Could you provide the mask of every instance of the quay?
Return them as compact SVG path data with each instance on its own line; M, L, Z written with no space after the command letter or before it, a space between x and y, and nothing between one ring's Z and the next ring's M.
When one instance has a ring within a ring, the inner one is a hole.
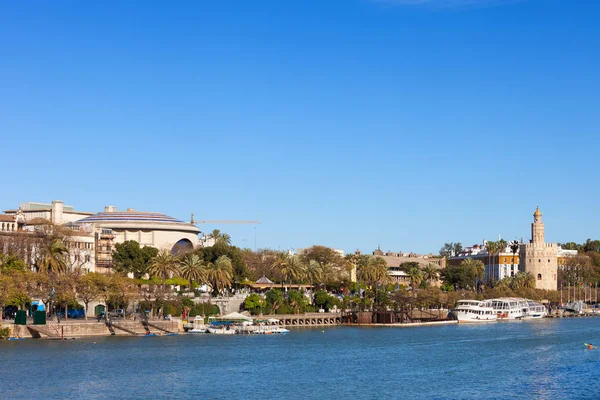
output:
M86 321L76 320L64 320L59 323L55 321L49 321L44 325L29 324L25 325L13 324L1 324L0 328L9 328L10 332L10 337L21 338L52 339L67 339L98 336L131 336L162 335L184 332L181 320L153 320L149 321L139 320L114 320L107 322L97 322L95 319Z

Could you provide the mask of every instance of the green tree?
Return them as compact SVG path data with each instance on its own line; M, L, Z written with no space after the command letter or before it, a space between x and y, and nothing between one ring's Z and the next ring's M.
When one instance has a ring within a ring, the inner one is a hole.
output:
M205 283L208 279L208 272L205 266L200 257L196 254L187 254L180 262L180 266L181 276L189 281L189 290L192 291L193 289L193 282Z
M207 265L208 279L213 289L213 293L219 293L227 287L231 287L233 275L233 268L231 260L227 256L223 255L218 258L214 263L210 263Z
M441 257L449 257L456 256L462 252L463 248L461 243L454 243L450 242L452 243L445 243L443 247L440 249L439 253Z
M167 250L161 250L155 257L151 259L150 265L148 269L148 273L152 276L162 279L163 288L166 288L166 280L172 276L170 275L177 275L179 272L178 263L174 256Z
M231 244L231 238L229 234L223 233L218 229L215 229L209 234L211 238L215 240L215 244L219 243L220 244L232 245Z
M67 260L69 252L64 242L60 239L55 239L44 244L40 249L39 257L36 263L40 272L59 274L66 272L67 266Z
M266 301L267 303L276 314L277 310L284 304L284 297L283 292L279 289L272 289L267 292L266 297Z
M459 265L466 270L468 275L470 276L473 281L473 287L475 291L479 292L481 284L485 275L485 266L482 261L471 259L473 258L468 258L460 262L462 263Z
M24 261L16 255L12 254L4 254L0 253L0 273L5 273L11 271L17 271L21 272L26 270L26 266Z
M80 300L84 302L85 308L85 319L88 320L89 308L89 303L96 300L100 298L100 290L97 284L98 281L95 277L96 273L90 273L78 277L75 287L77 296Z
M305 277L308 282L313 286L322 281L322 269L320 264L316 260L311 260L306 266L305 273Z
M430 263L422 269L423 275L423 279L430 285L435 281L439 280L440 272L438 268L435 264Z
M150 246L141 247L137 241L130 240L115 245L115 249L112 254L113 268L117 271L123 273L132 273L135 278L140 279L147 273L152 259L158 255L158 249Z
M291 283L294 281L302 279L304 276L305 271L304 266L299 257L295 256L291 256L285 253L280 253L275 261L272 266L273 269L277 270L282 277L282 281L285 283Z
M413 294L414 297L416 288L420 285L423 279L423 273L417 268L411 268L407 273L410 281Z
M265 298L257 294L253 293L246 297L244 304L244 308L249 311L252 315L256 315L260 314L267 304Z
M231 278L232 283L236 281L241 282L247 278L250 275L241 250L234 246L229 245L222 241L217 243L213 246L209 247L200 248L195 251L202 259L207 266L210 263L215 263L220 256L227 256L232 265L232 274Z

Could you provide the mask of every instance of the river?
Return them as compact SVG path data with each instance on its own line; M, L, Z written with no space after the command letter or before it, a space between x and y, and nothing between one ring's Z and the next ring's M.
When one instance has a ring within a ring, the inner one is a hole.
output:
M0 398L13 399L39 398L50 399L153 399L157 398L262 399L383 398L418 399L600 399L597 375L600 370L600 350L587 350L583 342L600 343L600 318L578 318L515 322L502 322L486 325L458 325L405 328L375 327L342 327L294 329L289 335L243 336L183 335L172 337L107 337L62 341L29 340L0 342Z

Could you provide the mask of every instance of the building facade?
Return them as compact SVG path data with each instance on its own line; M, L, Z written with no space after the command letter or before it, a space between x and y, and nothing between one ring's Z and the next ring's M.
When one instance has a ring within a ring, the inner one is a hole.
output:
M82 270L88 272L109 272L112 265L112 254L117 244L130 240L136 241L142 246L152 246L161 250L165 249L175 253L190 250L198 245L200 230L194 225L159 213L149 212L139 212L132 209L118 212L114 206L106 206L104 212L98 213L76 211L72 206L64 206L63 201L55 200L51 204L41 203L22 203L18 210L7 210L0 217L0 252L18 252L30 266L34 266L38 257L36 255L39 250L39 238L50 230L60 228L61 236L69 251L69 268Z

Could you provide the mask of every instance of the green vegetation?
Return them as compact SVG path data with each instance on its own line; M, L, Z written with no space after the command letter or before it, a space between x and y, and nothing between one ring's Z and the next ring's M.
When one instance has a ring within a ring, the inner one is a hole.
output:
M8 328L0 328L0 339L5 339L9 337L10 333L10 329Z
M113 263L113 269L122 273L132 273L135 278L142 278L148 271L149 266L152 259L157 256L158 252L156 248L149 246L140 247L138 242L129 240L116 245L112 255Z

